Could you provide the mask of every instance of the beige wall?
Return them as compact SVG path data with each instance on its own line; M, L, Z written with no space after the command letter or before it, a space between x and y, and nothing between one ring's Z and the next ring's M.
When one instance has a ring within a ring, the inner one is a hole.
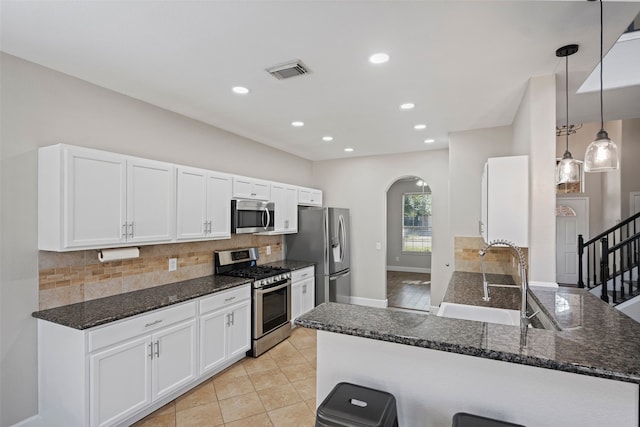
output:
M1 211L0 298L1 387L0 426L7 426L37 414L37 368L36 321L31 316L31 312L38 310L37 188L37 147L61 142L182 164L302 185L312 185L312 165L310 161L283 152L74 78L2 53L1 58L1 180Z
M435 150L401 154L315 162L313 168L313 180L321 183L325 193L325 206L349 208L351 216L352 266L352 293L357 298L371 299L373 303L385 302L386 298L386 191L399 178L411 176L420 176L428 182L432 192L433 236L431 305L437 305L441 301L449 281L452 269L452 241L449 237L449 225L448 150ZM376 243L380 243L380 249L376 248Z
M628 120L623 120L621 127L622 155L620 160L621 168L621 219L628 218L630 214L629 201L629 193L640 191L640 118Z
M556 272L555 247L555 209L556 203L554 174L555 170L555 108L556 104L555 93L555 75L532 77L528 83L526 91L513 123L514 136L513 155L529 154L529 282L555 283Z

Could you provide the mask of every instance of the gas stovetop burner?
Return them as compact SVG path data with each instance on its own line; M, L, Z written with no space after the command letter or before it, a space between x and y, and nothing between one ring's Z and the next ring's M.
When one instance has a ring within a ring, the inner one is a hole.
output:
M230 251L221 251L215 253L215 270L216 274L237 277L249 278L254 280L253 287L259 288L289 279L290 277L290 269L282 267L259 265L255 264L258 258L258 248L243 249Z

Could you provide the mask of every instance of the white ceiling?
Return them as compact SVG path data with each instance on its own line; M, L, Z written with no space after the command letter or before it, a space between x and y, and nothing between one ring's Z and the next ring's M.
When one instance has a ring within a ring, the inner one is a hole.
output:
M599 7L597 2L579 1L320 1L1 1L1 51L26 59L311 160L406 152L447 147L449 132L511 124L530 76L558 73L558 123L564 123L564 60L555 57L555 49L569 43L579 43L581 51L570 57L570 89L574 93L599 62ZM640 86L605 91L605 120L640 117ZM640 10L639 2L605 2L605 50L609 48ZM598 93L571 95L571 123L599 121ZM311 69L311 74L277 81L264 68L293 59L300 59ZM392 57L387 64L374 66L367 62L369 54L384 51ZM252 92L242 97L231 93L231 86L247 86ZM409 101L417 105L413 111L399 111L399 104ZM289 126L294 119L306 122L302 129ZM427 130L415 131L413 124L426 123ZM322 135L333 135L333 143L322 142ZM433 137L437 142L427 145L422 140ZM354 153L344 153L344 147L354 147Z

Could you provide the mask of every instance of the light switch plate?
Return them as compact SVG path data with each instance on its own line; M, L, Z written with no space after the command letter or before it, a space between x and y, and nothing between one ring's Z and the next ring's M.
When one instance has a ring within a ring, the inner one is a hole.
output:
M271 246L266 246L266 255L271 255Z
M177 259L175 258L170 258L169 261L168 270L171 271L176 271L177 269Z

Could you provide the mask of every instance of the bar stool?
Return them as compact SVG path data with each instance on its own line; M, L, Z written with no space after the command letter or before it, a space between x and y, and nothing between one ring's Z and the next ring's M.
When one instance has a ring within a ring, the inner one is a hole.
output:
M398 421L395 397L389 393L366 387L345 382L337 384L317 409L316 427L398 427Z

